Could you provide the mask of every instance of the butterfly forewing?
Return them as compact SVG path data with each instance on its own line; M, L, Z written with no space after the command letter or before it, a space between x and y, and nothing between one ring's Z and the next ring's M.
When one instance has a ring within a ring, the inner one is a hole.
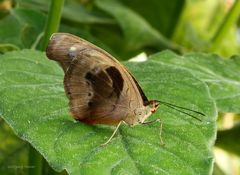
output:
M99 48L84 40L69 34L57 33L52 36L47 51L47 56L51 59L58 61L65 72L64 83L66 93L69 99L70 110L75 119L90 124L117 124L122 120L130 116L133 116L134 109L143 106L143 101L148 100L143 98L142 91L136 83L133 78L121 64L107 53Z

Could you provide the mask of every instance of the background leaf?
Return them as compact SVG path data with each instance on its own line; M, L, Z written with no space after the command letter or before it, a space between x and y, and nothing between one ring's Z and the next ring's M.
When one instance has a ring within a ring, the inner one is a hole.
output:
M218 133L216 144L217 147L223 148L223 149L235 154L239 156L240 156L240 153L239 142L236 142L237 139L238 141L240 130L240 122L233 127L234 128L224 130L220 130Z
M113 131L112 127L102 125L94 126L87 125L74 121L68 112L68 101L65 95L62 84L63 78L63 74L61 68L54 62L47 59L45 53L27 50L17 52L10 52L0 57L0 113L7 122L21 138L31 143L46 159L56 170L60 171L66 169L69 174L77 174L81 173L88 174L178 174L209 174L212 170L213 157L211 150L215 138L216 130L215 122L216 118L216 110L214 102L209 94L207 86L196 78L190 73L184 69L173 66L168 66L158 61L152 60L142 63L127 63L127 66L133 73L139 81L149 98L159 99L200 111L205 113L206 117L202 118L203 122L199 122L185 115L162 106L158 111L151 119L157 118L160 116L163 121L163 136L165 147L159 146L159 122L152 125L131 127L123 125L110 144L102 148L100 144L106 141Z
M177 67L183 67L188 70L192 73L198 78L205 82L208 86L210 90L211 95L216 101L219 112L240 112L240 105L239 107L240 101L240 73L239 69L240 65L240 60L239 56L232 57L231 59L220 59L220 57L216 55L210 54L199 53L198 55L194 54L188 54L184 56L180 56L173 53L174 52L166 51L152 56L150 58L169 65L173 65Z
M125 44L123 48L123 53L125 49L126 50L130 51L130 49L135 51L136 50L145 47L173 47L169 41L158 31L149 24L145 19L135 12L117 1L105 0L96 0L96 6L105 11L114 17L120 26L123 33L124 40Z
M166 1L152 0L148 0L147 2L144 0L130 0L132 1L126 0L120 0L123 4L132 9L144 18L150 25L156 29L161 33L168 38L171 38L172 35L177 26L178 22L179 19L184 8L184 6L186 2L185 0L172 0L171 3L170 3Z
M6 47L12 46L10 47L14 48L30 48L35 45L34 44L36 40L39 36L43 30L45 23L45 16L40 12L28 9L23 9L17 8L19 9L11 9L10 14L0 21L0 37L1 45L5 44Z
M16 136L11 129L4 121L1 117L0 119L0 138L1 142L0 149L0 174L9 175L15 174L22 175L26 174L28 169L27 168L27 161L26 156L28 149L26 142L23 141Z
M110 24L115 23L113 19L105 16L100 13L95 12L91 12L91 10L85 5L76 0L67 0L66 2L65 0L65 5L63 8L62 17L64 21L67 21L67 23L76 24L102 24ZM50 1L48 0L40 0L42 1L36 0L18 0L19 5L24 8L29 8L38 9L48 13L49 9Z
M145 6L144 11L140 8L143 2L137 3L134 7L134 2L119 1L117 0L113 1L111 0L91 1L81 2L74 0L67 0L63 8L61 25L60 26L60 31L64 32L68 32L82 37L100 46L108 51L119 59L126 60L138 54L143 51L150 53L166 48L172 49L178 51L182 49L170 42L168 38L172 35L174 28L179 17L185 1L174 0L174 3L169 4L153 0ZM38 9L48 14L49 1L43 0L44 1L34 0L18 0L18 7L28 9ZM164 13L167 13L168 19L165 18ZM151 9L155 6L155 10Z

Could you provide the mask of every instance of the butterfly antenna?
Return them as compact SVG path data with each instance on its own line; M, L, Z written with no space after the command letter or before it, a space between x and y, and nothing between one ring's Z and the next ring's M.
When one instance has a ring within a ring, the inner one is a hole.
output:
M198 111L193 110L183 107L179 106L166 102L157 100L158 103L159 101L159 103L164 105L175 110L187 115L190 116L199 121L203 121L202 120L191 114L184 111L182 111L185 110L190 111L203 116L207 116L206 115ZM179 109L184 109L182 110Z

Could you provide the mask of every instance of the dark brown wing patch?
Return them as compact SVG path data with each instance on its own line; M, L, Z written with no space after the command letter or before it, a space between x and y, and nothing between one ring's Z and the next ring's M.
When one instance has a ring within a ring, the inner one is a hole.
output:
M122 92L123 88L123 85L124 81L121 75L121 74L118 69L112 66L110 68L109 66L106 70L106 71L111 78L112 82L112 86L114 90L115 94L116 92L117 97L119 97L121 92Z
M107 99L111 94L113 90L112 87L112 82L109 76L104 70L100 70L100 71L94 73L94 71L87 72L85 76L86 80L90 83L93 89L93 93L101 94L102 97Z

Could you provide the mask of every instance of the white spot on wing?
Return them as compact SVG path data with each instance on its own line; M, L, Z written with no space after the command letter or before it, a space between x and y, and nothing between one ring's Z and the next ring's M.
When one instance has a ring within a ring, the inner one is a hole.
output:
M69 49L70 52L76 51L77 48L73 46L72 45Z
M69 54L68 54L72 60L73 59L76 57L76 52L77 48L73 46L72 45L69 49Z

